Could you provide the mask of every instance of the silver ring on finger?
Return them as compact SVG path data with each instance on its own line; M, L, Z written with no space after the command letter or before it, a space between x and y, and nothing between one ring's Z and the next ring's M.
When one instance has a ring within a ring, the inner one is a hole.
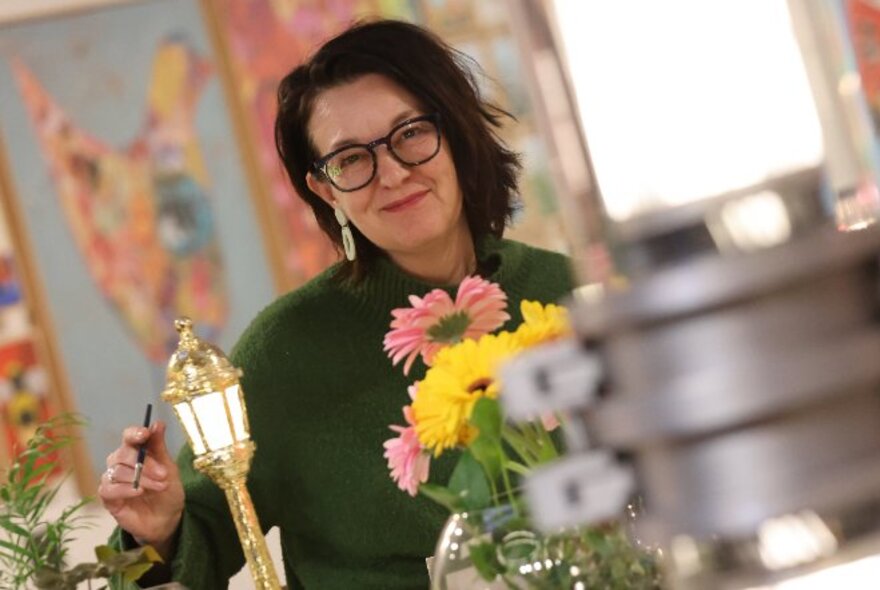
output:
M107 480L110 484L116 484L117 482L115 478L116 468L117 470L117 464L109 466L105 473Z

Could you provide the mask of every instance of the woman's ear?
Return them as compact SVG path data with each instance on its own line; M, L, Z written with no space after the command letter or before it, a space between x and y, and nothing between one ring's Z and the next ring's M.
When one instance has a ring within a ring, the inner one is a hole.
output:
M330 206L335 208L336 200L333 196L331 185L327 182L322 181L315 176L311 171L306 174L306 182L310 190L316 194Z

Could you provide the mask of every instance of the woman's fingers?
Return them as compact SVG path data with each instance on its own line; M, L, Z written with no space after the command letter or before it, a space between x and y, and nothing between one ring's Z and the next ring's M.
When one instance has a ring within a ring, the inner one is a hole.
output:
M150 427L149 439L147 445L147 452L162 464L169 465L175 465L174 459L168 451L165 438L166 429L167 427L164 421L158 420Z
M120 463L134 465L139 454L141 447L145 447L147 460L152 459L160 468L156 475L164 478L163 470L167 475L167 471L173 467L174 461L168 452L165 442L165 422L158 421L149 428L130 426L123 431L122 445L113 452L109 454L106 460L107 467Z
M107 468L101 476L98 494L103 504L121 527L137 537L145 539L159 539L160 544L169 540L179 524L184 502L184 494L177 467L165 444L165 424L159 420L149 428L134 426L125 429L122 435L122 444L107 457ZM139 456L144 459L137 490L133 486L136 462Z
M158 480L142 474L137 489L133 488L134 469L124 464L118 464L107 469L102 476L99 488L99 495L106 502L119 501L138 497L147 492L162 492L168 488L168 481Z
M122 439L123 446L129 446L136 447L146 443L150 437L150 429L145 427L137 426L130 426L124 429Z

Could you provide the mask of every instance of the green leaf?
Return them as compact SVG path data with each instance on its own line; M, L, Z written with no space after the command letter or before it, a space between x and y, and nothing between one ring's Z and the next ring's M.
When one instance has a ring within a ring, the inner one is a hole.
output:
M497 400L484 397L475 402L469 422L479 429L481 437L500 442L501 438L501 429L503 420L500 406Z
M51 461L47 461L41 465L36 467L29 477L33 479L49 472L50 472L57 467L57 463Z
M484 472L488 482L497 482L500 476L504 460L504 454L501 445L489 439L485 439L480 436L470 444L468 448L469 451L481 466Z
M29 537L31 533L27 530L9 520L5 519L0 519L0 527L6 530L15 535L23 537Z
M430 327L426 332L429 339L434 342L449 344L454 344L460 342L464 334L471 322L469 315L464 311L460 311L441 317L438 322Z
M465 506L460 497L445 487L439 485L426 483L419 486L419 493L423 495L436 503L445 507L451 512L459 512L464 510Z
M512 426L509 425L503 428L503 440L527 466L532 467L538 464L537 453L533 451L532 446L527 438Z
M145 563L137 563L128 567L123 570L123 577L126 582L134 582L142 576L154 566L150 561Z
M490 485L499 480L504 460L504 453L501 443L501 434L502 416L499 404L496 399L482 398L476 402L471 415L470 423L476 427L479 433L476 439L469 445L468 449L483 468Z
M462 499L465 507L469 510L477 510L482 509L490 505L492 496L490 486L485 473L479 463L469 451L465 450L462 454L450 478L448 488Z
M8 553L4 551L0 551L0 561L6 562L10 562L18 564L30 563L29 555L24 555Z
M101 546L96 546L94 550L97 558L100 562L104 563L108 562L111 558L119 553L116 549L107 545L99 545Z
M470 559L476 569L482 578L487 581L493 581L496 576L504 572L504 568L498 559L496 549L493 543L487 541L479 543L472 542L468 546Z
M531 474L532 470L522 464L515 461L509 460L505 460L503 465L505 469L512 472L522 476L527 476Z
M141 547L142 553L144 557L153 563L164 563L164 561L159 553L150 545L145 546Z

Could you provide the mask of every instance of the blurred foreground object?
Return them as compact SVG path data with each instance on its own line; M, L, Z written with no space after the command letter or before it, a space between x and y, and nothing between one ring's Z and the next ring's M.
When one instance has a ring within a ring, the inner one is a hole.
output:
M568 411L569 456L526 482L532 511L546 530L609 519L631 494L641 495L645 511L636 536L661 547L669 588L744 589L874 588L880 578L880 289L876 128L868 108L851 39L856 4L876 10L875 2L803 0L713 3L711 9L696 1L637 2L618 7L558 0L556 6L595 12L579 18L567 11L558 28L586 23L604 31L602 51L576 51L577 67L602 59L613 72L591 71L580 81L593 100L626 65L626 43L641 48L631 68L656 79L678 109L643 125L615 124L616 144L596 124L609 113L595 105L581 111L596 175L595 186L606 208L616 266L626 288L574 299L573 310L581 357L566 348L509 366L506 375L508 411ZM701 60L736 79L737 104L721 94L710 103ZM784 111L787 103L805 126L823 131L818 144L786 143L779 138L797 122ZM680 166L676 170L640 158L645 137L663 140L649 155ZM700 140L690 144L679 140L696 128L698 138L730 143L722 152ZM750 138L728 124L732 118L744 125L760 123ZM598 376L574 370L576 363L596 364L602 367ZM643 181L657 171L654 185L629 188L624 182ZM776 74L765 76L760 60L780 66ZM597 39L583 29L565 41ZM660 57L668 44L678 44L679 53ZM645 99L616 85L613 94ZM632 31L634 11L647 27ZM612 158L615 145L627 149ZM775 92L784 81L787 95Z
M239 381L240 372L218 348L197 338L192 331L192 322L187 317L175 321L175 327L180 335L178 348L169 361L166 388L161 398L172 405L175 413L183 428L195 456L194 467L212 479L225 492L248 565L258 590L280 590L280 585L252 502L246 487L246 480L256 445L251 441L246 410Z

